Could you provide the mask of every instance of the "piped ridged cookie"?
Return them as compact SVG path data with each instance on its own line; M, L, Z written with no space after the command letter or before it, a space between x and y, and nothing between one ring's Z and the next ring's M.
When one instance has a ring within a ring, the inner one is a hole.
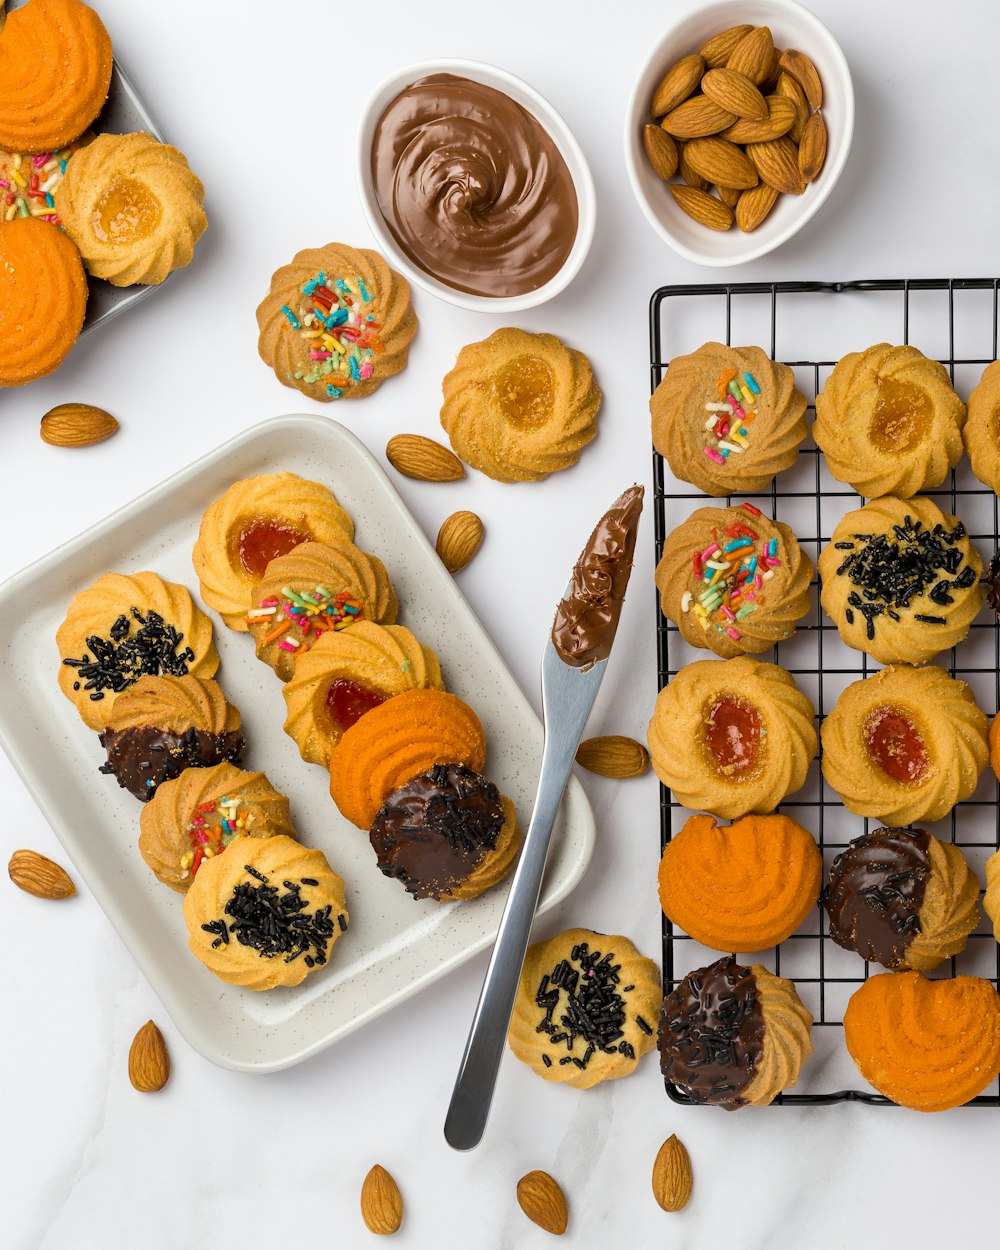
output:
M985 864L985 891L983 899L983 909L991 921L996 939L1000 943L1000 850L989 857Z
M976 477L996 493L1000 495L1000 360L986 366L980 381L970 394L967 407L967 420L963 430L963 439L972 470Z

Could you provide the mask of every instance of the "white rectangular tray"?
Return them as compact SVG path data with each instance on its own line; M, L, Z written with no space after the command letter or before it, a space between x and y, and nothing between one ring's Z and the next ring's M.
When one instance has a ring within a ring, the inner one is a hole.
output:
M303 1060L412 995L490 944L496 933L507 888L501 887L475 900L446 905L412 899L397 882L381 875L366 835L341 817L329 795L326 770L305 763L281 728L286 714L279 681L255 656L250 637L228 631L213 614L221 663L218 680L243 717L247 767L261 769L289 799L301 841L320 848L346 881L350 924L328 967L296 988L261 994L227 985L208 972L188 950L181 897L158 883L136 850L140 804L98 769L105 753L57 687L58 656L53 637L72 596L108 570L130 572L150 569L197 592L190 556L204 508L236 480L267 472L291 471L327 484L356 521L358 544L383 559L400 601L400 620L439 655L447 688L469 702L483 721L488 743L486 773L515 803L524 828L537 782L542 736L540 722L466 601L374 458L352 434L324 416L275 417L245 432L0 585L0 625L7 644L0 658L0 741L70 857L186 1039L209 1060L237 1070L273 1071ZM571 778L550 853L539 910L554 906L578 883L589 861L595 833L592 814L580 782ZM553 609L561 587L553 587Z

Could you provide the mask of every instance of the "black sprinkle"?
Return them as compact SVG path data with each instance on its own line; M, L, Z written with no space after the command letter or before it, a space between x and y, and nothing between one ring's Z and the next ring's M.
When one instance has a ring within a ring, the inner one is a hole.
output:
M131 616L140 627L132 634L132 619L123 614L110 626L108 639L96 634L86 638L88 651L80 658L67 657L63 663L76 668L92 701L104 699L106 690L119 694L145 675L165 675L182 676L188 674L188 663L194 660L194 653L190 648L177 652L184 635L155 612L149 611L144 617L136 607L131 607Z
M915 614L914 620L924 623L938 625L942 625L946 623L946 618L921 614Z
M283 893L269 883L268 877L246 864L245 871L260 884L241 881L235 888L224 909L233 922L227 927L225 919L220 918L202 925L203 930L216 935L213 948L228 942L230 931L240 944L254 949L264 958L283 956L288 963L302 955L308 967L325 964L329 945L334 933L328 905L310 915L307 902L301 896L301 883L290 881L282 882ZM344 917L340 916L341 929L345 928Z
M646 1035L651 1036L653 1031L643 1017L637 1015L636 1020L638 1025Z
M301 878L301 884L303 885L316 887L318 884L318 880L310 878Z
M550 1068L552 1065L552 1061L548 1054L542 1053L542 1059L543 1063L546 1068Z

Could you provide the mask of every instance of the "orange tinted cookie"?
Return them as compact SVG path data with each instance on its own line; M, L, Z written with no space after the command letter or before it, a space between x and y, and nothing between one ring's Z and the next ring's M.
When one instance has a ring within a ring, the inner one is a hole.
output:
M988 739L990 764L995 774L1000 778L1000 716L996 716L990 725Z

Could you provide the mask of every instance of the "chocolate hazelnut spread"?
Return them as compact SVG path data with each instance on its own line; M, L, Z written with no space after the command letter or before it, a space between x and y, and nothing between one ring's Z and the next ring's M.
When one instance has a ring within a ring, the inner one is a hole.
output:
M615 634L631 570L639 517L642 509L644 488L638 485L630 488L621 495L599 522L575 565L568 594L558 605L551 633L552 642L563 661L573 667L585 667L608 657Z
M152 798L158 785L179 775L185 769L191 767L211 767L226 760L239 765L246 742L239 731L218 734L192 728L182 735L152 726L142 726L115 730L107 729L100 736L101 743L107 750L108 762L99 769L103 773L116 775L120 786L144 803Z
M559 272L571 252L578 228L578 204L572 177L554 141L533 115L501 91L463 77L437 73L412 83L387 106L375 129L371 157L373 183L380 211L398 245L414 264L448 286L473 294L494 297L516 296L539 289Z

